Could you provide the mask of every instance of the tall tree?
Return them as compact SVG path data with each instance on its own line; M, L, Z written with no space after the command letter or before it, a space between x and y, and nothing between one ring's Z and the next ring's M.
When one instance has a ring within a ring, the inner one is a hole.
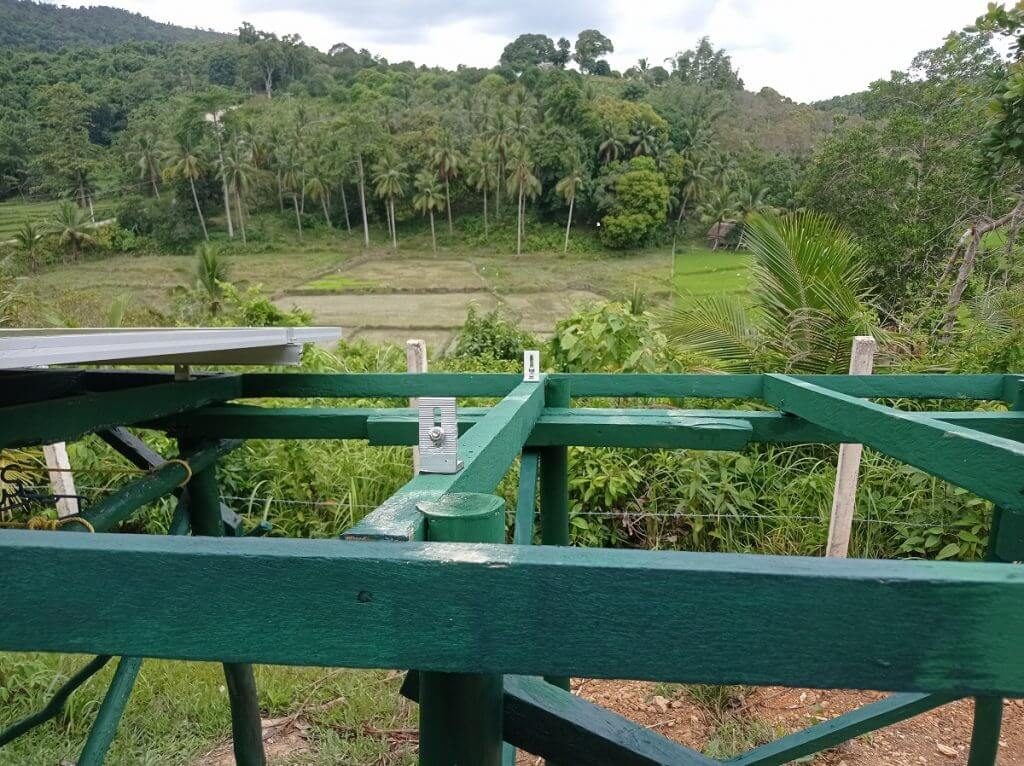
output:
M483 208L485 237L489 236L488 207L488 194L498 188L498 178L496 154L490 145L481 141L474 145L471 155L467 180L472 187L483 195Z
M330 167L326 159L319 159L312 164L305 180L305 192L312 200L320 202L326 223L329 229L333 227L329 213L329 206L331 182Z
M567 252L575 200L584 182L584 170L577 154L570 159L568 171L556 184L556 192L563 196L569 205L563 252Z
M495 153L497 165L495 204L496 217L500 219L501 211L501 182L505 172L507 160L512 146L512 139L506 112L502 106L498 105L491 118L486 134L486 139Z
M574 58L582 72L596 74L598 69L599 57L614 51L612 41L596 29L587 29L580 32L576 41Z
M404 196L404 184L406 176L399 162L393 157L385 155L380 161L375 168L374 182L377 195L384 200L387 207L390 232L394 249L397 250L397 231L395 211L395 199Z
M431 157L438 176L444 184L449 235L453 235L453 229L451 205L450 181L458 176L461 163L461 156L455 146L454 139L450 131L444 131L432 150Z
M699 42L696 48L678 53L666 61L672 66L674 74L684 82L703 86L715 90L743 90L743 82L737 71L733 68L731 58L724 49L715 49L706 35Z
M161 171L160 165L162 158L159 143L155 134L151 131L145 131L137 137L130 156L133 160L138 171L140 179L149 181L154 196L159 200L160 194L158 182Z
M38 272L40 264L39 259L39 248L43 235L43 231L38 225L31 221L25 221L15 233L14 239L19 249L24 255L29 265L30 271L34 273Z
M509 188L514 189L517 199L517 255L521 255L523 238L525 233L524 223L526 200L535 198L542 190L541 183L534 173L534 163L526 146L519 146L510 160L511 171L508 180Z
M229 148L220 169L221 178L229 192L229 196L234 198L236 212L243 243L247 243L247 237L243 202L254 182L257 172L250 159L248 148L243 141L235 141Z
M424 170L417 174L415 181L416 194L413 199L413 205L416 210L429 216L433 253L437 251L435 226L434 221L434 211L443 209L444 201L439 182L435 174L430 170Z
M194 145L192 137L187 129L181 129L166 153L168 165L165 171L170 178L180 178L188 180L192 198L200 223L205 240L209 240L208 231L196 190L195 182L203 175L203 161L198 150Z

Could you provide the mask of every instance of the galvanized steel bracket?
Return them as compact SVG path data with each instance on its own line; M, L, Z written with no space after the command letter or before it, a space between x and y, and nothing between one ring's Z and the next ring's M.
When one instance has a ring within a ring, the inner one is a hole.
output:
M453 474L462 469L463 463L458 458L458 424L456 399L449 397L420 397L417 402L418 409L420 469L420 473Z

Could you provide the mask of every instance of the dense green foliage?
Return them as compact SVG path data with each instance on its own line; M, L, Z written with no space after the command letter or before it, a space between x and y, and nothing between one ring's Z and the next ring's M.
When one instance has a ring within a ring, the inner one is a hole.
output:
M108 6L72 7L31 0L0 0L0 46L49 51L55 51L64 47L79 46L94 47L132 41L142 41L170 43L204 39L214 40L225 36L215 32L185 28L157 22L139 14Z

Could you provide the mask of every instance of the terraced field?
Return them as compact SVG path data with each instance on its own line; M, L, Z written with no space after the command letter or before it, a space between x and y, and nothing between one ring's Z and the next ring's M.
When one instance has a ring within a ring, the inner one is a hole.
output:
M26 202L13 200L0 203L0 241L10 240L25 221L32 221L38 223L43 223L51 216L58 203L54 201L38 202ZM100 200L95 206L97 221L110 216L114 206L113 203Z

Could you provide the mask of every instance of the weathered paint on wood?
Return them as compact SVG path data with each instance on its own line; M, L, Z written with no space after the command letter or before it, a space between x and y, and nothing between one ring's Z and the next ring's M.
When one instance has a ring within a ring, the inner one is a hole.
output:
M685 682L740 683L1024 696L1023 583L1019 566L998 563L896 562L505 545L350 543L336 540L216 539L8 531L0 532L0 572L5 584L0 651L31 650L247 662L643 679ZM65 588L61 572L74 571L82 582L131 582L131 588ZM637 643L636 635L655 632L673 636L672 642ZM253 579L261 582L261 610L250 608ZM71 622L75 632L52 629Z
M604 766L659 766L666 763L675 766L715 766L719 762L678 744L630 720L604 709L535 677L523 676L506 676L504 687L504 734L506 741L532 754L571 764L600 764ZM412 701L419 701L419 691L416 674L408 674L400 692Z
M779 766L835 746L877 729L897 723L946 704L957 699L957 695L945 693L939 694L902 693L892 695L880 701L868 704L842 715L796 732L773 742L763 745L727 761L731 766Z
M424 540L422 514L415 508L418 502L439 499L442 495L465 492L492 492L521 450L544 406L544 383L521 383L512 392L493 408L459 440L459 456L465 466L456 474L421 474L415 477L377 509L343 535L347 539ZM426 374L412 377L424 378Z
M905 412L836 392L787 376L767 375L764 384L764 399L780 409L839 432L852 441L857 441L960 486L1007 508L1024 509L1024 444L933 419L908 416Z
M241 390L240 376L220 376L191 381L133 388L128 390L86 394L59 399L0 408L0 448L33 445L61 441L71 441L94 430L119 425L127 425L192 409L215 402L236 398Z
M113 740L132 691L142 663L141 657L121 657L111 682L78 760L78 766L102 766L108 749Z

